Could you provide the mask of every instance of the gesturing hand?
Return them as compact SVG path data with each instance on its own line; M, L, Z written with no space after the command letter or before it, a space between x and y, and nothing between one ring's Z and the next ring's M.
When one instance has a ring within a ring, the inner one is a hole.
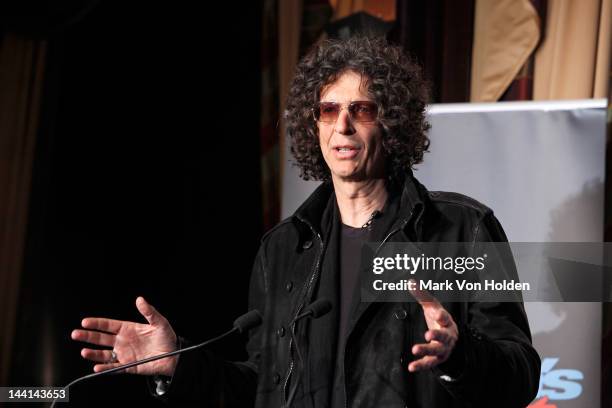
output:
M103 318L91 317L84 318L81 322L83 329L76 329L71 332L71 339L109 348L102 350L98 349L86 348L81 349L81 356L96 363L93 367L94 372L104 371L122 364L126 364L138 360L176 350L177 336L166 318L162 315L142 297L137 297L136 302L136 307L149 323L147 324ZM126 369L127 373L146 375L165 375L172 376L178 360L178 356L172 356Z
M417 344L412 347L412 353L416 356L421 358L411 362L408 367L409 372L414 372L434 367L442 363L448 359L456 345L459 336L458 329L450 313L440 304L438 300L425 290L416 289L409 291L422 308L428 329L424 336L427 343Z

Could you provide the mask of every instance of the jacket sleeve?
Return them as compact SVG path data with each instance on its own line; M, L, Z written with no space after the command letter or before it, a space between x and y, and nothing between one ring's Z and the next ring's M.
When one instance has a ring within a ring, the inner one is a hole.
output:
M529 325L522 302L474 302L462 304L462 321L458 322L459 332L459 341L449 360L453 360L450 365L454 367L461 367L457 377L444 376L444 365L434 370L443 386L455 397L477 407L509 407L522 408L527 406L535 397L538 392L541 360L537 352L532 346ZM476 227L474 242L507 242L506 236L496 217L489 210ZM514 262L510 256L511 261L507 273L515 277L517 276Z
M249 358L246 362L236 362L226 361L218 355L206 349L194 350L180 356L175 372L163 394L159 395L156 390L156 384L152 378L148 378L149 388L151 394L173 405L185 406L226 407L252 407L255 401L264 329L260 326L250 331L247 347ZM256 257L250 281L249 298L249 310L258 309L265 317L265 301L266 284L264 272L263 244ZM181 338L182 348L192 345L189 341Z

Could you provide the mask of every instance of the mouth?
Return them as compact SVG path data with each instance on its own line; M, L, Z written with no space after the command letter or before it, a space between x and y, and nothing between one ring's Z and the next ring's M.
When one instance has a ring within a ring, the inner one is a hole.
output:
M356 146L344 145L340 146L337 146L333 147L333 151L335 152L337 157L343 159L349 159L354 157L360 152L361 148Z
M347 145L338 145L333 147L333 149L337 151L344 152L354 150L360 150L361 148L357 146Z

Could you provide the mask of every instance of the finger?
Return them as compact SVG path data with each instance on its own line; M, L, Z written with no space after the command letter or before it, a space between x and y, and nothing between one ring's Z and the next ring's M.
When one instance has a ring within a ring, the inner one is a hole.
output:
M426 307L432 307L437 308L442 306L438 301L428 290L424 289L419 289L416 281L412 279L410 281L415 283L409 286L409 292L421 306ZM415 289L410 289L411 286Z
M441 362L438 357L430 356L426 356L422 358L414 361L409 364L408 369L410 372L423 371L421 370L429 369L437 365Z
M136 300L136 306L138 310L145 318L149 324L154 325L159 325L165 323L165 318L150 304L142 297L138 297Z
M99 372L108 370L119 366L123 364L120 363L105 363L101 364L98 364L94 365L93 370L95 372ZM118 373L123 372L123 370L119 370Z
M429 342L436 341L447 344L450 342L451 338L450 334L447 331L443 330L434 329L432 330L428 330L425 334L425 340Z
M101 346L111 347L114 345L116 336L106 333L88 330L75 329L71 334L71 338L78 341L85 342Z
M99 350L87 348L83 348L81 351L81 356L86 359L92 361L100 363L105 363L111 360L113 356L111 350Z
M103 318L88 317L83 319L81 323L82 327L88 329L93 330L102 331L114 334L118 333L122 326L122 322L118 320Z
M438 342L433 342L431 343L414 345L412 348L412 353L416 356L420 357L425 356L434 356L443 357L447 352L447 346L442 343Z

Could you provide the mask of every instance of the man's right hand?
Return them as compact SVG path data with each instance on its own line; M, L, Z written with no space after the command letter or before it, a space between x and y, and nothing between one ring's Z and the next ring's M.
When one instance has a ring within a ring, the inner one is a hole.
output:
M136 307L149 323L147 324L116 320L106 318L86 317L81 322L83 329L75 329L71 334L71 339L109 348L104 350L87 348L82 349L81 356L96 363L93 367L94 372L100 372L123 364L177 350L177 336L166 318L162 315L142 297L137 297L136 302ZM127 373L146 375L160 375L173 376L179 356L172 356L126 369ZM112 363L112 350L116 355L116 361Z

